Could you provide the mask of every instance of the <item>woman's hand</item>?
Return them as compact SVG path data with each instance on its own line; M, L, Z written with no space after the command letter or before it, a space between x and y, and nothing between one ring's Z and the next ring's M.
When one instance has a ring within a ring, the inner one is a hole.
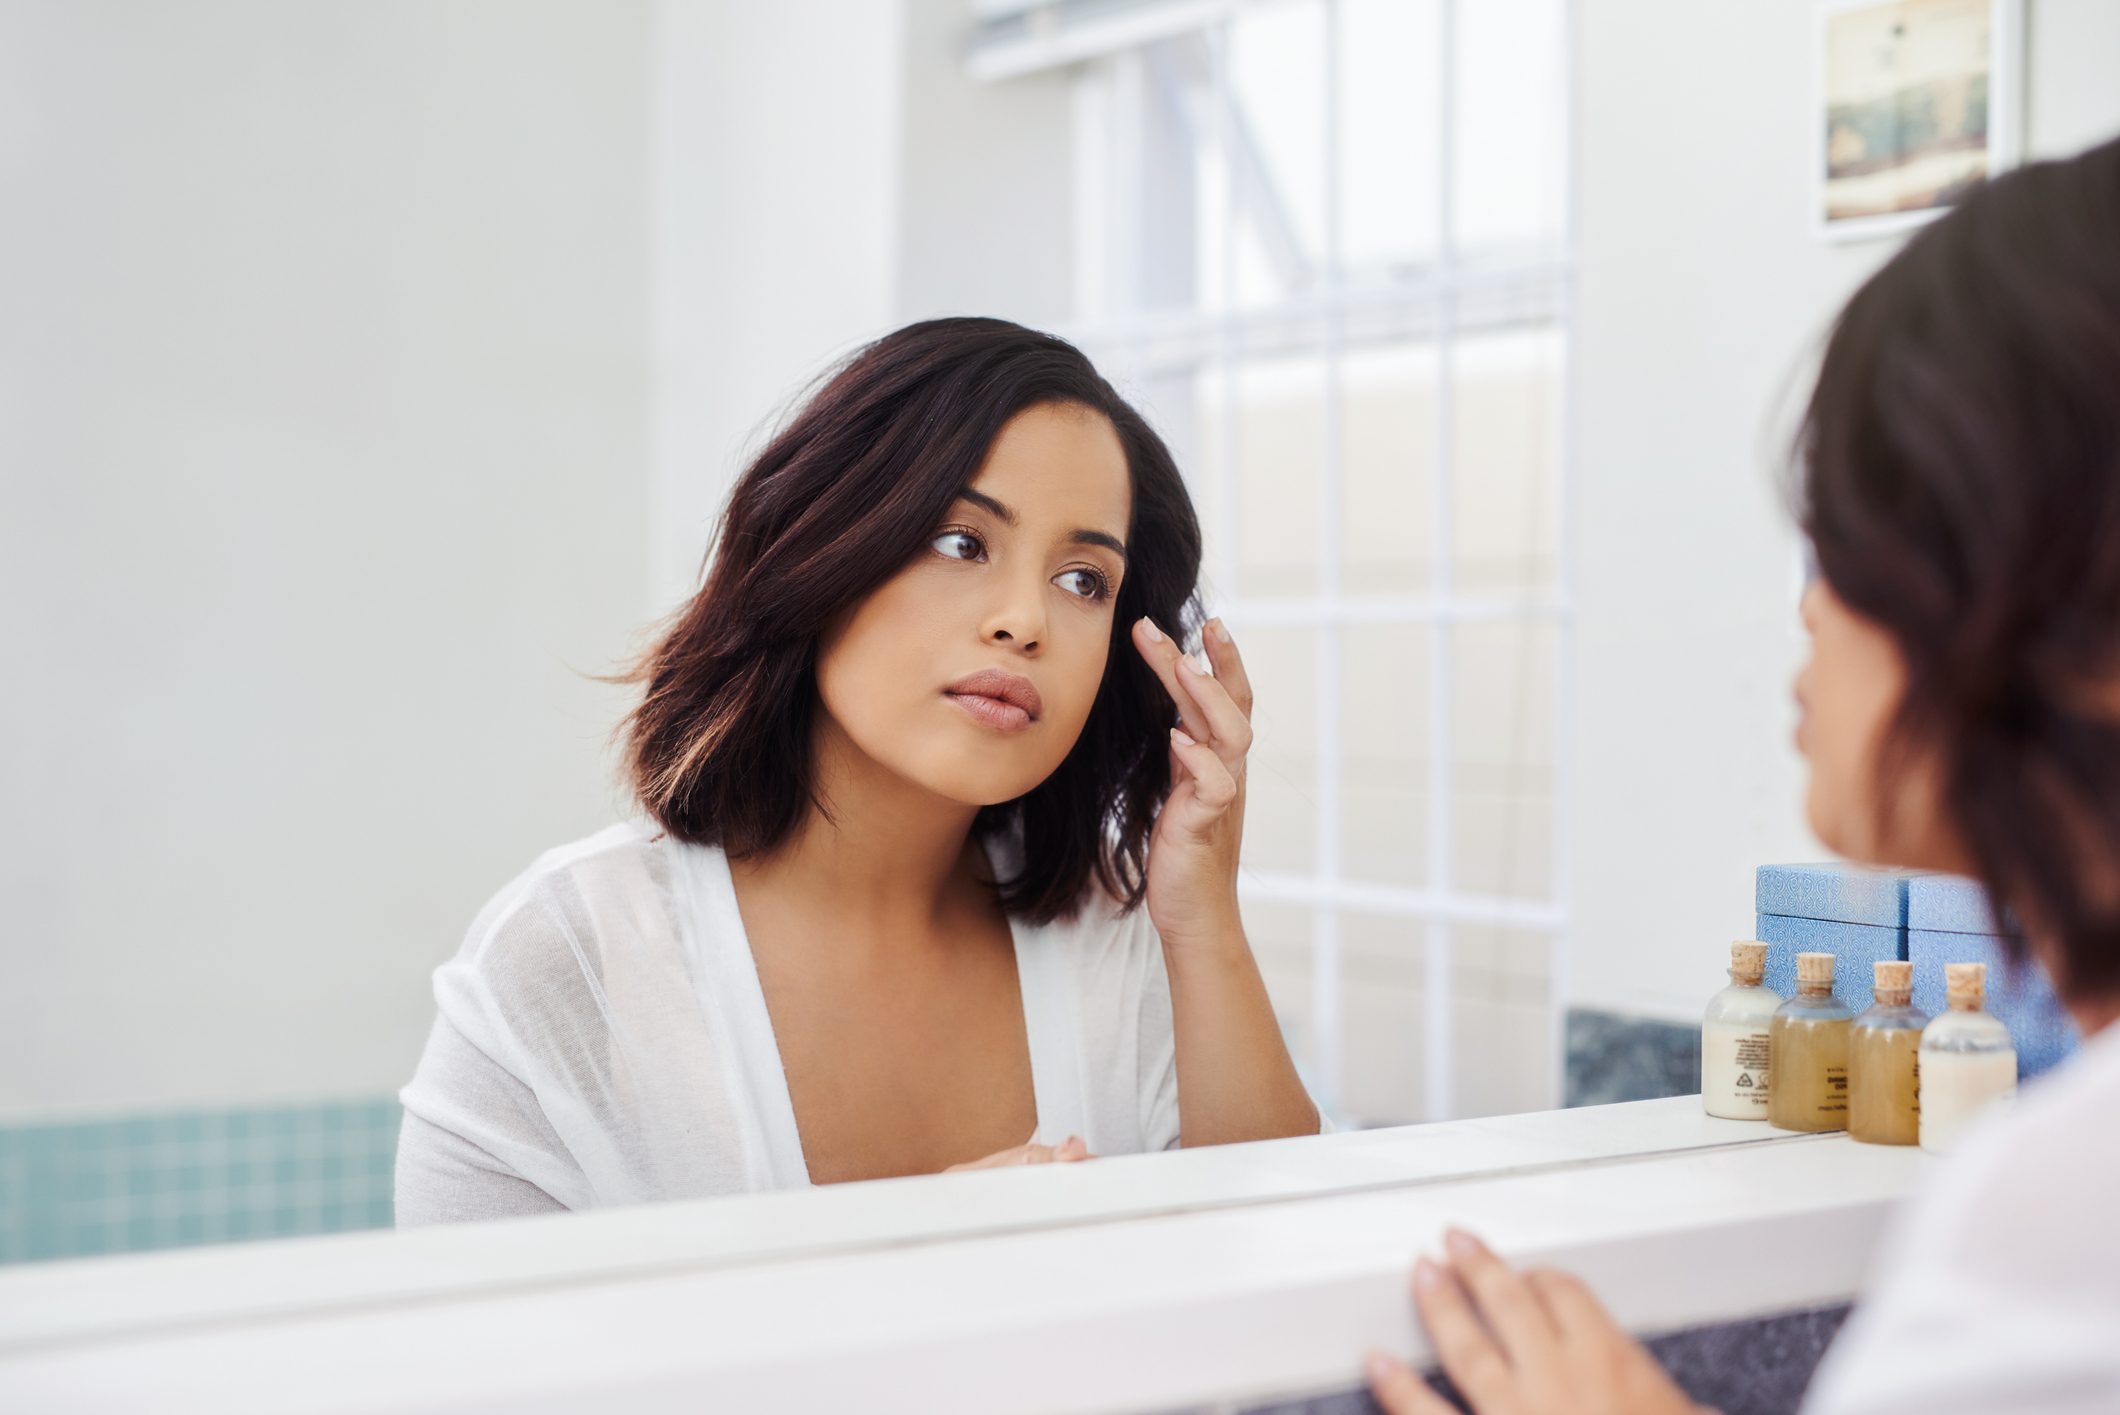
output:
M1086 1143L1078 1137L1071 1136L1059 1146L1049 1146L1032 1143L1016 1146L983 1158L947 1167L943 1172L958 1172L1048 1163L1071 1163L1095 1157L1087 1150Z
M1202 635L1214 676L1199 668L1161 628L1145 617L1133 627L1133 644L1163 683L1177 707L1182 726L1171 734L1172 792L1162 809L1149 847L1147 901L1150 917L1167 946L1182 948L1242 936L1237 900L1237 871L1243 819L1246 756L1252 741L1250 684L1234 642L1219 619L1209 621Z
M1519 1274L1472 1235L1453 1230L1446 1237L1447 1265L1420 1258L1414 1274L1414 1300L1442 1368L1477 1415L1699 1415L1700 1409L1669 1378L1646 1350L1617 1326L1578 1278L1543 1268ZM1404 1364L1374 1352L1368 1362L1371 1391L1388 1415L1450 1415L1454 1408Z

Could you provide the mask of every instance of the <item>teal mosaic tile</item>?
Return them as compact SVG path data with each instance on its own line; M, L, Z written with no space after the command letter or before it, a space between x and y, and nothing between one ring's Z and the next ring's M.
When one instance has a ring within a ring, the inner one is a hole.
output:
M239 1110L154 1113L104 1120L0 1126L0 1264L391 1226L394 1159L401 1114L394 1097Z

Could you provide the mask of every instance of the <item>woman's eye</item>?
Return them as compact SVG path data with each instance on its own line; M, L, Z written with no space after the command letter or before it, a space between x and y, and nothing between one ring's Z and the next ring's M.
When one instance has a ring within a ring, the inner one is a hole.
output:
M931 543L931 547L947 558L968 561L978 559L983 550L983 546L976 536L964 531L948 531L937 535Z
M1063 573L1055 581L1069 592L1088 600L1102 600L1109 592L1109 582L1102 573L1088 569L1075 569Z

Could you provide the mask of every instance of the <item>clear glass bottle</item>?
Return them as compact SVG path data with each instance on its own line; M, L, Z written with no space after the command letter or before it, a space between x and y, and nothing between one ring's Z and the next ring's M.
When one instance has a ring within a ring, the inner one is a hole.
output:
M2017 1055L2006 1025L1984 1010L1986 965L1979 963L1958 963L1945 965L1948 1007L1923 1030L1919 1051L1920 1103L1919 1143L1924 1150L1947 1153L1979 1115L1991 1105L2009 1102L2017 1087Z
M1707 1114L1725 1119L1768 1120L1771 1071L1770 1021L1783 999L1762 984L1767 946L1754 940L1732 942L1728 985L1716 993L1707 1004L1702 1031L1702 1102Z
M1911 1005L1912 964L1904 961L1882 961L1874 964L1874 1004L1853 1021L1850 1037L1848 1130L1852 1139L1869 1143L1913 1146L1919 1141L1919 1050L1928 1015Z
M1832 995L1835 957L1829 953L1797 954L1798 993L1777 1010L1770 1025L1770 1123L1779 1128L1810 1132L1844 1130L1848 1121L1848 1064L1852 1013Z

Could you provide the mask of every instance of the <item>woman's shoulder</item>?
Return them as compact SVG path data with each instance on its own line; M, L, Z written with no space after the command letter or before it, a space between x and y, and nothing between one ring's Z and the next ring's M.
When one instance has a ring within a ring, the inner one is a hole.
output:
M2046 1285L2075 1274L2105 1284L2120 1256L2120 1229L2101 1220L2120 1181L2120 1134L2109 1121L2120 1108L2120 1029L2111 1028L2086 1042L2074 1059L2028 1085L2016 1099L1969 1134L1964 1150L1939 1170L1931 1202L1926 1205L1931 1241L1944 1244L1957 1264L1993 1274L2015 1273Z
M627 820L609 826L589 836L544 851L491 896L476 915L464 939L458 959L484 968L556 949L580 954L583 945L621 929L638 929L643 920L668 915L671 859L668 840L652 821Z

